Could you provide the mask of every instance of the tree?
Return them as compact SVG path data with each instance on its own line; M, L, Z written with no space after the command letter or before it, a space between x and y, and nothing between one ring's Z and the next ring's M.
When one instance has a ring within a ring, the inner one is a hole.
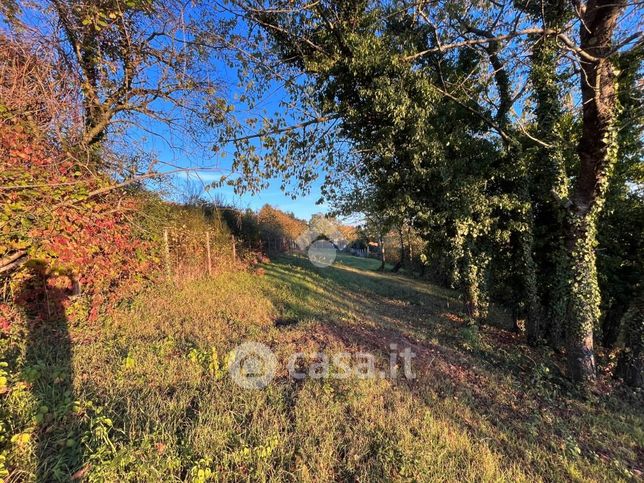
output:
M257 215L260 232L263 240L269 243L281 243L285 240L295 241L306 229L306 223L292 215L266 204L260 210Z
M189 9L180 1L132 0L40 0L32 4L21 3L22 11L14 12L10 24L18 38L34 32L58 55L58 62L67 66L74 75L82 100L83 129L79 140L83 146L95 147L105 139L107 132L118 124L129 126L145 126L141 119L184 128L204 118L211 119L220 117L225 110L224 101L216 97L217 79L206 60L214 49L224 50L225 44L205 46L194 41L209 33L208 39L219 33L219 26L206 20L212 16L198 4ZM22 20L39 11L50 13L54 25L48 25L49 17L39 23Z
M376 197L415 219L427 239L440 246L454 272L453 281L463 287L467 309L474 318L484 319L490 276L516 274L519 283L511 284L528 316L528 335L531 343L566 332L570 378L583 383L594 378L593 329L599 319L599 299L594 248L597 224L617 154L614 59L629 47L640 50L643 34L618 31L617 20L630 12L625 2L592 1L567 4L553 0L534 4L488 4L467 5L447 0L438 4L393 5L376 1L271 2L262 6L240 0L236 2L249 20L262 28L278 62L309 75L308 82L302 82L301 96L315 106L317 117L308 122L261 132L262 139L275 134L284 142L271 142L273 164L278 152L287 153L279 170L302 171L307 159L292 157L291 145L305 142L297 133L320 120L336 119L336 139L349 141L356 163L339 172L364 179ZM576 123L574 110L555 102L557 93L575 75L583 113ZM541 295L552 305L546 324L541 322ZM570 157L577 128L581 130L575 158ZM336 152L328 157L329 166L338 167ZM546 242L534 243L534 233L545 234ZM250 171L263 162L256 156L248 166ZM548 289L538 290L538 278L548 281ZM552 224L546 220L547 212L555 214ZM523 65L532 65L529 78Z
M598 240L597 259L600 289L602 297L601 343L604 347L612 348L618 340L621 322L634 297L644 269L644 193L642 189L644 182L644 168L641 161L644 155L644 143L641 138L644 103L643 93L637 87L637 83L641 81L640 60L635 52L630 54L621 56L617 59L620 109L617 121L618 134L617 139L619 154L615 170L606 195L606 205L598 220Z
M640 286L640 292L632 301L631 306L624 316L622 323L622 335L624 347L618 362L617 374L622 377L628 385L640 388L644 387L644 296Z
M567 244L571 261L569 315L567 327L567 346L570 375L576 382L595 378L595 366L593 346L593 331L600 318L600 295L597 277L595 248L596 242L597 219L604 205L607 188L617 159L616 125L617 91L616 72L610 54L614 51L613 36L621 12L626 6L626 1L601 0L575 4L581 17L579 54L581 66L580 80L582 97L582 133L578 144L579 170L571 195L568 210L568 229Z

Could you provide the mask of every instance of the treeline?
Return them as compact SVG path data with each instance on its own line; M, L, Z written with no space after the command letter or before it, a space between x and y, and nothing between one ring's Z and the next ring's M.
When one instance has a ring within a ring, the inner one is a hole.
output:
M590 382L596 375L595 345L620 349L619 371L630 385L643 384L642 249L644 210L642 198L642 94L641 90L642 34L635 31L640 8L624 1L477 3L464 2L412 3L365 1L288 2L275 0L258 8L254 2L234 1L239 13L264 32L264 57L283 67L279 76L305 75L289 85L294 96L316 113L288 126L288 119L279 119L262 129L258 135L272 140L273 153L251 165L257 173L280 171L305 178L319 162L329 167L324 192L339 213L362 212L381 239L393 227L397 232L408 226L425 242L422 258L437 276L461 289L469 317L474 322L485 322L491 297L511 305L518 319L525 320L525 333L529 344L548 344L567 355L569 376L577 382ZM242 161L254 141L238 144L238 163ZM255 76L265 80L266 73L258 69Z
M266 204L258 212L250 209L242 210L229 206L217 207L221 215L236 236L245 240L249 247L267 254L270 251L283 251L307 229L307 222L297 218L294 214L285 212Z
M306 251L312 243L318 240L328 240L334 243L337 249L342 250L350 246L364 246L368 235L352 226L342 223L334 217L318 213L313 215L308 222L297 217L291 212L286 212L266 203L258 212L249 209L243 210L224 204L220 204L212 207L227 223L234 235L244 240L248 247L265 254L292 251Z

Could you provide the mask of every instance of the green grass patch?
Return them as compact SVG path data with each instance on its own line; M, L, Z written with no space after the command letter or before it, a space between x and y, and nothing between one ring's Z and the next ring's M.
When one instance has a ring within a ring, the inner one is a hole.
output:
M72 475L88 481L550 481L562 480L627 481L637 479L644 440L640 398L635 394L617 393L581 398L564 385L544 354L525 346L513 335L492 327L470 327L465 322L455 293L406 276L377 271L379 261L341 255L334 266L319 270L302 257L282 257L263 267L266 274L229 273L188 283L151 287L123 306L99 327L24 324L0 342L0 358L9 364L0 368L0 468L6 481L68 481ZM240 389L226 374L226 357L240 343L251 339L269 345L282 363L295 351L367 350L377 355L379 365L387 362L389 342L413 346L417 379L412 382L354 378L292 381L281 364L275 380L263 390Z

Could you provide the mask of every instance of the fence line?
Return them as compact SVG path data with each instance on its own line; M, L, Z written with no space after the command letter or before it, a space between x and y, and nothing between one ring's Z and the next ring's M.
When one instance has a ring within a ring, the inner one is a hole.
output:
M206 241L207 261L208 275L212 277L212 262L211 258L210 237L210 232L206 230Z
M169 280L175 275L196 275L203 274L211 277L222 262L226 264L236 264L238 259L236 236L231 235L229 248L225 238L212 237L211 230L197 231L174 230L168 227L163 227L162 244L163 263L166 276Z

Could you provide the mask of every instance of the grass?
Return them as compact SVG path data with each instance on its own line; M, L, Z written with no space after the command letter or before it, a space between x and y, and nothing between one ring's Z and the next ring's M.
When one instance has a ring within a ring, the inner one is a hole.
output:
M641 400L635 394L611 390L582 398L566 385L548 354L526 347L518 336L492 325L479 328L465 324L456 293L399 274L377 272L379 261L340 255L335 265L321 270L299 257L281 257L264 266L264 274L239 272L181 284L154 286L121 306L101 327L61 324L38 328L22 327L0 343L0 360L9 361L0 411L0 448L5 447L6 481L67 481L74 472L77 479L92 481L389 481L627 481L640 479L644 438ZM293 352L369 351L378 357L378 367L386 367L390 342L414 349L416 380L348 379L291 380L283 364ZM247 339L268 344L281 362L275 380L261 391L239 388L225 373L226 354Z

